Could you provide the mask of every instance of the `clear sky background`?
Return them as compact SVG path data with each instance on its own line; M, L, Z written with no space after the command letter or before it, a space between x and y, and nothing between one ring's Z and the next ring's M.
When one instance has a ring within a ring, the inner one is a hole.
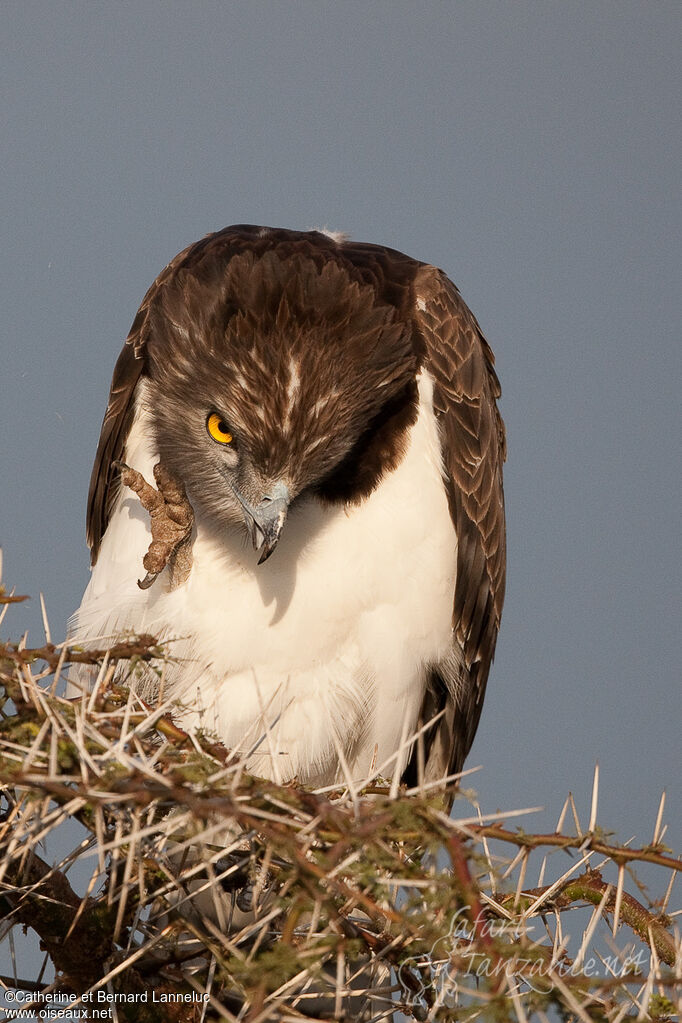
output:
M407 2L403 0L161 3L4 1L0 9L2 308L0 331L0 530L6 583L33 597L30 605L11 610L2 633L42 642L38 594L44 592L54 639L62 637L89 577L84 525L87 486L114 363L143 294L161 268L185 245L230 223L249 222L300 229L326 225L364 241L382 242L442 267L457 283L496 352L509 447L505 478L509 558L506 608L482 723L468 764L485 766L473 781L486 811L541 804L548 809L524 826L553 829L567 791L573 789L586 824L594 763L602 767L599 824L638 844L650 841L661 788L669 789L667 818L679 846L680 832L680 362L680 124L682 9L678 2Z

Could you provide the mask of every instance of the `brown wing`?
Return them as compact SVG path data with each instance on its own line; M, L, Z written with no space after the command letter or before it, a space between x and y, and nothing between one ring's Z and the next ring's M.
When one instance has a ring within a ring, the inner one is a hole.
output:
M117 474L111 464L122 457L133 416L135 388L146 367L146 346L149 330L149 308L158 291L172 276L194 246L189 246L164 268L145 295L115 367L110 392L90 481L87 509L87 541L91 550L91 564L95 564L119 485Z
M496 404L501 389L493 367L494 357L475 319L455 287L441 271L424 265L415 275L416 323L424 343L424 367L434 380L434 407L439 423L449 507L457 535L457 575L453 606L453 643L450 656L433 669L422 715L424 722L444 710L442 720L427 734L422 754L426 780L460 770L473 741L481 711L487 679L499 629L505 586L505 521L501 465L506 455L504 426ZM412 777L418 768L412 764Z

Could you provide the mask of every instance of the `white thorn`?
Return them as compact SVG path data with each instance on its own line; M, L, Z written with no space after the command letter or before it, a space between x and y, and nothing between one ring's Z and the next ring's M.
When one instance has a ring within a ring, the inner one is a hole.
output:
M40 601L42 618L46 642L49 646L51 643L51 635L47 615L45 602L43 594L41 590L40 595Z
M653 846L657 846L661 840L662 836L661 830L662 820L666 799L666 790L663 789L659 805L657 817L655 825L652 843Z
M622 863L619 867L617 888L616 895L614 913L613 928L612 932L615 937L618 928L623 891L624 877L624 866Z
M591 833L595 830L597 816L599 785L599 764L597 760L595 764L590 815L588 827L588 832Z

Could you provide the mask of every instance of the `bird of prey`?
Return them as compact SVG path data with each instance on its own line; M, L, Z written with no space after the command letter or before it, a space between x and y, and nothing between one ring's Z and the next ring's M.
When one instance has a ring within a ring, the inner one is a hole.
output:
M505 443L493 355L472 313L443 271L384 246L352 242L339 235L238 225L213 233L185 249L157 277L141 305L116 365L90 485L87 524L94 570L73 626L72 640L94 644L125 634L149 632L168 644L169 659L162 682L151 672L140 681L141 696L180 700L180 723L213 731L228 748L242 752L254 774L320 786L377 774L415 784L459 772L475 735L500 622L505 582L505 529L502 477Z

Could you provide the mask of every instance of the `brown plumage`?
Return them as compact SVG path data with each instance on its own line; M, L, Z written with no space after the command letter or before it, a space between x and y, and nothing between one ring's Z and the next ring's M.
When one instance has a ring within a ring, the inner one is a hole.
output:
M442 718L415 748L404 778L415 782L423 767L427 779L460 769L474 738L500 623L505 583L505 531L502 474L505 447L504 428L495 402L500 393L492 352L457 289L440 270L385 247L337 240L319 232L303 233L241 225L214 233L185 249L162 272L146 294L117 363L93 471L88 501L88 539L95 564L121 482L114 463L122 458L134 411L134 398L139 380L146 379L154 404L159 454L182 479L192 472L196 491L215 492L215 469L196 459L196 440L183 414L200 393L206 409L217 408L225 415L258 478L242 481L247 496L265 479L286 478L292 500L313 495L324 504L360 504L400 462L418 411L417 375L424 370L433 380L433 403L441 444L444 486L457 539L457 573L452 602L452 647L448 656L429 666L422 712L424 722L444 710ZM291 365L297 374L297 401L293 408L284 383ZM216 499L210 509L216 516L227 515Z

